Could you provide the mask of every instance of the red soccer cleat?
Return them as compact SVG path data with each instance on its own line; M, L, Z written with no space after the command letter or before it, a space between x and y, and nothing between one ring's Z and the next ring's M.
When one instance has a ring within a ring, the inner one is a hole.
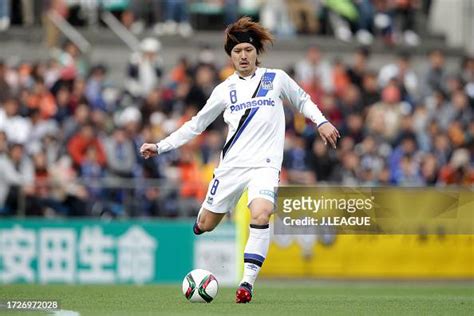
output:
M245 282L241 284L240 285L236 292L236 303L248 303L251 301L252 297L252 285L246 282Z

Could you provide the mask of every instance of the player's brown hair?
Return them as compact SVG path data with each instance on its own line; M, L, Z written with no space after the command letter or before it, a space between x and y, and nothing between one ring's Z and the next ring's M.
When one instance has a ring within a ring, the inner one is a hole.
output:
M269 44L273 44L273 37L271 33L265 28L257 22L252 21L250 17L242 17L237 21L229 25L228 26L225 31L225 41L224 48L227 53L230 57L233 47L240 43L244 43L247 42L253 45L256 49L258 55L264 52L267 45ZM257 60L257 66L259 63Z

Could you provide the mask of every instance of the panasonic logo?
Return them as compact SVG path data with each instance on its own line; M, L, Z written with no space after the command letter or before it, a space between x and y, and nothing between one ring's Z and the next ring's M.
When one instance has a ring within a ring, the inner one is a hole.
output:
M262 99L254 100L235 105L231 105L230 107L231 113L237 111L250 108L264 106L275 106L275 102L273 99L269 98L267 99Z

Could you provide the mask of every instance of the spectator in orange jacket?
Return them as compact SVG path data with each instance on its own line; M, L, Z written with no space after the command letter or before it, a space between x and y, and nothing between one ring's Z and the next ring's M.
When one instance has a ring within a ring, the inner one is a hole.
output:
M92 125L86 124L81 127L78 133L75 134L71 139L68 144L68 151L72 158L74 163L75 167L79 168L84 161L87 155L87 150L91 147L95 147L97 156L97 161L101 166L105 166L106 162L106 157L102 142L100 140L95 134L96 134Z
M33 92L28 100L28 107L31 109L39 109L42 119L47 119L51 118L55 115L57 110L57 106L56 101L54 97L49 91L46 86L43 80L38 79L35 83Z

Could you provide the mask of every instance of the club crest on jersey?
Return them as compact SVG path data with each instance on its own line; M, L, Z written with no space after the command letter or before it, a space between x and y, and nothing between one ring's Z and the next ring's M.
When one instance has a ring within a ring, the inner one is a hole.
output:
M259 97L264 97L267 95L268 91L273 90L273 82L275 77L275 73L271 72L265 72L261 80L260 87L258 91L256 96Z
M273 82L269 80L262 80L262 81L261 85L262 89L269 91L267 90L273 90Z

